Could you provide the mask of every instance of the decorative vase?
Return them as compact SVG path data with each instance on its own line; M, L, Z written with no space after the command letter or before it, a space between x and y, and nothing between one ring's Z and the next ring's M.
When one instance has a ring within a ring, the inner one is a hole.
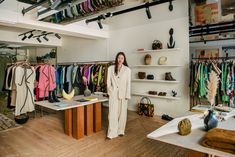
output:
M86 88L84 92L84 96L90 96L91 95L91 91L87 88L89 87L87 85Z
M204 123L206 131L207 131L213 128L217 127L218 123L218 120L214 114L214 110L213 112L212 108L204 119Z

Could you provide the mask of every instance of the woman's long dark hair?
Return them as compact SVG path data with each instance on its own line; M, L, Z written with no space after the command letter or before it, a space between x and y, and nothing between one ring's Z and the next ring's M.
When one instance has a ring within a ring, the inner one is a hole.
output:
M125 58L124 59L123 65L127 66L128 68L128 66L125 54L123 53L125 52L120 52L116 55L115 64L115 73L117 76L118 72L118 56L121 55Z

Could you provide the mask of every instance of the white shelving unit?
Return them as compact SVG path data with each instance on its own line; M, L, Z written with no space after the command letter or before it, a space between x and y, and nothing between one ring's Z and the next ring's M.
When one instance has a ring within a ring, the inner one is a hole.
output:
M146 50L138 51L138 50L135 52L140 53L149 53L162 52L168 52L179 51L182 49L178 48L173 48L175 49L165 49L151 50Z
M180 97L167 96L163 96L153 95L142 93L135 93L135 92L131 94L134 96L145 96L155 98L167 99L172 100L180 100Z
M144 82L157 83L165 83L176 84L181 82L179 81L174 81L160 80L154 80L140 79L133 79L132 82Z
M168 68L175 68L182 67L184 66L179 64L181 63L176 64L178 63L175 64L171 63L173 64L160 65L156 64L148 65L134 65L130 67L134 69L143 68L167 68L167 70L169 70ZM174 100L180 100L180 97L174 97L169 95L163 96L153 95L146 93L142 93L137 91L132 93L133 96L145 96L153 98L161 99ZM164 54L169 52L169 53L173 52L177 52L177 53L181 51L181 49L179 48L175 48L173 49L167 49L151 50L147 50L137 51L135 52L139 55L149 53L157 53L164 52ZM159 80L155 79L157 80L138 79L132 79L132 82L141 83L158 83L173 84L177 84L181 82L179 81L175 81Z
M182 65L135 65L130 67L137 68L158 68L162 67L166 68L171 67L182 67Z

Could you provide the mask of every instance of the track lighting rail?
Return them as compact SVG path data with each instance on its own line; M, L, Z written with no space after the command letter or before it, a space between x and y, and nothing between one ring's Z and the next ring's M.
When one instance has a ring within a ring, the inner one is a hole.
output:
M150 19L151 17L151 15L149 7L150 7L161 4L168 2L170 3L169 6L169 10L172 11L173 9L172 1L175 1L173 0L157 0L159 1L155 1L150 3L148 2L144 4L134 7L118 11L114 12L113 13L109 12L105 14L103 14L91 19L87 19L86 22L87 24L91 22L97 21L100 28L101 29L103 28L101 22L101 20L105 20L107 18L123 14L134 11L142 9L146 9L146 13L148 18Z
M61 36L57 33L43 31L37 30L36 31L35 29L18 35L19 36L23 36L23 38L21 40L23 41L28 38L29 39L33 37L34 39L35 37L40 44L42 42L40 37L43 37L44 40L49 41L48 37L46 36L53 34L59 39L61 39ZM33 32L34 32L37 31L41 32L42 33L38 35L34 35ZM29 34L29 36L26 35Z

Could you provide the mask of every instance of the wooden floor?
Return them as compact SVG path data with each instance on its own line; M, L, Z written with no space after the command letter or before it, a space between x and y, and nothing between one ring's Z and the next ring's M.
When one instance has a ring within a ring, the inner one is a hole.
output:
M165 122L155 116L155 118L141 117L134 112L128 112L128 120L126 128L126 136L120 137L110 140L105 140L107 127L107 116L108 110L104 107L103 114L103 131L91 135L79 140L74 139L64 134L63 125L63 113L45 115L42 117L32 118L21 128L0 133L0 157L140 157L184 157L188 156L188 151L185 149L170 145L146 138L146 135L165 123Z

